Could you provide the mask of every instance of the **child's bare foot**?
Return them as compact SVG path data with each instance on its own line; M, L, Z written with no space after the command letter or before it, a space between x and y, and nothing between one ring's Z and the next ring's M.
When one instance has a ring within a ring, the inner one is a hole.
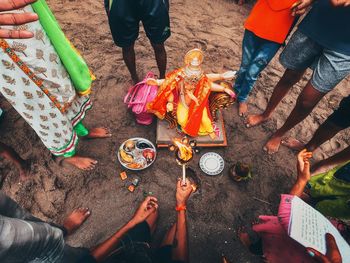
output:
M288 137L290 138L283 139L281 143L283 145L293 150L301 151L301 150L305 148L305 144L304 144L298 140L294 138Z
M247 128L253 127L261 124L265 122L270 118L265 116L261 114L258 115L249 115L246 120L245 123Z
M244 116L245 116L248 110L248 104L245 102L240 102L238 105L238 112L239 116L243 117Z
M90 215L91 213L88 208L77 208L65 219L63 225L67 231L67 234L71 234L81 226L86 220Z
M99 138L108 138L112 136L112 135L109 129L105 128L91 128L93 129L89 130L89 134L85 137L90 139Z
M72 156L74 157L65 158L61 161L64 163L67 163L72 165L79 169L84 170L93 170L95 167L98 161L90 158L77 156Z
M265 145L263 149L269 154L273 154L277 152L278 152L281 142L281 137L272 137Z

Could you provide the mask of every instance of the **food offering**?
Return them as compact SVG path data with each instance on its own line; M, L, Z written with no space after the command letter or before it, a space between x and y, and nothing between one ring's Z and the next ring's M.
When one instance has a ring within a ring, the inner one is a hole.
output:
M156 149L152 142L146 139L142 138L131 138L124 142L123 142L118 151L118 158L120 163L126 168L132 170L141 170L145 169L151 165L152 165L156 158Z

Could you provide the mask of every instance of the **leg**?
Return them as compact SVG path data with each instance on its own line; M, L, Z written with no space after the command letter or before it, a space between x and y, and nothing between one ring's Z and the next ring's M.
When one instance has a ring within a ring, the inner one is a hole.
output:
M350 127L350 119L348 118L348 114L350 110L350 96L342 99L337 110L334 111L327 119L318 129L311 140L307 143L306 147L309 151L313 151L321 145L326 141L333 137L339 132L344 129Z
M279 148L282 138L287 132L303 120L308 116L317 104L326 94L319 91L314 88L310 81L299 96L296 104L293 110L282 127L275 132L275 133L267 143L264 148L269 154L277 152Z
M288 131L305 118L312 110L323 96L332 89L350 73L350 56L338 53L327 49L323 49L314 66L314 71L311 79L299 97L296 105L292 112L285 123L272 137L265 147L266 150L270 153L277 152L280 145L282 136Z
M268 120L271 116L273 112L280 102L286 95L291 88L300 80L303 75L305 71L304 70L298 71L287 69L281 79L277 84L273 92L271 97L265 110L262 114L256 115L248 115L246 123L247 127L252 127L260 124Z
M160 247L168 246L172 246L174 242L176 230L177 225L176 224L176 223L171 226L171 227L167 232L163 239L161 244Z
M124 47L122 49L123 59L131 75L131 77L134 83L135 84L139 82L139 78L137 74L136 67L136 60L135 55L134 44L130 45L132 46Z
M298 140L294 138L289 138L285 140L282 141L282 144L294 150L300 151L301 150L305 148L309 151L312 152L314 151L325 142L333 137L342 130L345 128L343 128L338 126L333 123L326 120L316 131L314 135L310 141L306 144L304 144Z
M19 204L9 197L2 192L0 192L0 215L5 216L11 218L17 218L17 219L33 221L37 222L41 222L43 221L35 217L30 213L26 210L19 206Z
M274 89L274 90L266 109L262 114L248 116L246 123L247 127L250 127L258 125L268 120L279 103L285 96L293 85L297 83L303 75L306 69L312 65L316 58L318 58L322 53L323 48L315 42L297 30L293 35L280 56L280 63L287 69L283 76Z
M311 169L312 175L320 174L321 173L329 170L335 167L336 166L346 162L350 160L350 146L348 146L348 147L334 155L326 159L320 161L314 164Z
M19 156L12 148L0 142L0 156L1 156L13 162L18 169L20 173L20 180L24 180L29 176L30 168L30 162L26 161Z
M165 43L157 44L152 43L152 46L154 50L157 64L159 71L159 77L160 79L164 79L165 77L167 62L167 55L164 44Z
M153 235L155 231L157 226L158 214L158 210L155 210L152 214L147 217L146 220L145 220L150 228L151 235Z
M169 6L169 0L163 0L161 1L140 1L140 7L142 10L142 17L141 19L147 36L150 41L155 53L156 60L159 71L159 77L163 80L165 77L167 62L167 55L166 50L164 44L166 40L170 37L171 33L170 29Z
M245 75L245 79L242 84L241 91L238 96L239 108L239 113L242 117L247 111L247 105L246 101L254 85L260 74L266 67L275 55L280 47L280 44L273 42L261 39L259 39L260 44L257 48L253 55L253 57L251 62Z
M2 227L0 231L0 246L2 247L1 254L1 262L59 262L63 262L61 261L63 254L64 247L65 241L64 243L63 233L60 229L43 222L38 222L23 220L15 218L10 218L5 216L1 216L0 219Z
M259 47L260 43L259 38L254 35L251 31L247 30L245 30L243 39L242 44L242 52L241 65L237 75L237 77L234 84L234 89L238 95L238 101L241 102L245 100L247 95L243 95L243 85L245 81L247 72L251 63L252 63L253 58L254 54ZM240 115L240 111L239 109L239 113Z

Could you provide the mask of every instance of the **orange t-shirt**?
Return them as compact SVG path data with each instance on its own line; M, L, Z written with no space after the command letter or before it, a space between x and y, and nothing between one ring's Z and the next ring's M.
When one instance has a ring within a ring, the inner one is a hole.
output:
M282 44L285 40L293 24L295 17L292 16L291 7L298 0L258 0L251 12L244 25L247 30L252 31L256 35L261 38Z

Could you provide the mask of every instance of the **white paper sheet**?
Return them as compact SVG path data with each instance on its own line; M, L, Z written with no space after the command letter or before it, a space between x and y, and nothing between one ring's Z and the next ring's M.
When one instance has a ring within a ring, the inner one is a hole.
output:
M333 235L335 239L343 259L343 263L350 263L350 247L338 231L331 223L330 221L319 212L299 198L295 196L292 201L291 211L291 215L289 227L289 234L291 238L292 238L304 246L313 248L326 255L326 243L325 236L327 232Z

